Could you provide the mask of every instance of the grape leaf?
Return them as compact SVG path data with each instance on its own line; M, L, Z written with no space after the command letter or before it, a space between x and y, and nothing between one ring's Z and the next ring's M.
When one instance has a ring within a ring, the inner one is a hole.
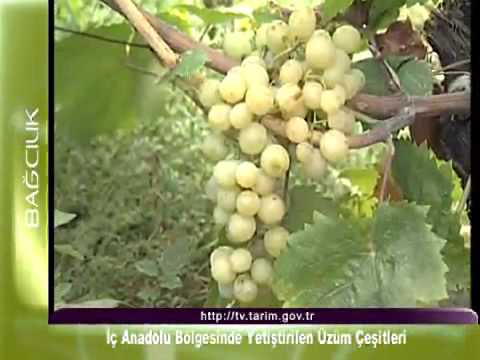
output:
M179 5L174 8L184 10L198 17L207 24L221 24L235 19L248 17L246 14L228 11L221 11L208 8L202 8L192 5Z
M378 171L373 167L369 168L353 168L344 170L340 173L340 177L349 179L353 185L358 187L361 193L365 195L373 195L379 176Z
M370 8L369 17L369 26L374 29L386 27L392 22L396 20L399 14L399 9L405 4L406 0L374 0Z
M67 244L55 244L54 247L55 251L63 255L70 256L78 260L82 261L85 259L83 254L76 249L71 245Z
M289 193L289 209L285 221L285 225L288 230L292 232L303 229L304 225L312 222L313 213L316 211L328 215L334 215L339 211L336 205L331 199L327 199L312 186L296 186L291 189Z
M398 75L402 88L408 95L417 96L424 96L432 94L434 81L431 67L428 63L424 61L413 60L405 63L398 70Z
M447 277L449 290L469 287L470 279L470 252L465 248L463 238L460 233L461 226L459 217L452 212L452 197L454 189L454 172L450 163L438 164L425 146L418 147L405 141L398 141L396 145L396 153L392 165L392 173L405 198L420 205L430 206L428 217L429 223L433 225L433 231L441 237L446 239L447 243L443 251L449 270Z
M182 78L190 78L200 70L205 64L208 60L208 56L205 51L199 49L195 49L197 50L189 51L183 55L180 62L176 67L171 73L172 76L178 76Z
M140 272L144 274L152 277L156 277L159 275L159 271L157 263L155 261L148 259L142 259L144 260L137 261L135 264L136 269Z
M362 91L365 93L375 95L387 95L391 94L389 83L389 75L382 63L380 61L373 58L369 58L364 60L354 63L352 67L359 69L364 73L366 80L365 86Z
M351 6L354 1L355 0L326 0L323 5L322 10L322 20L328 21L332 19L339 14L344 12L345 11Z
M76 214L64 212L59 210L55 209L54 216L54 228L56 228L67 224L74 220L77 216Z
M179 277L185 268L190 262L192 255L192 249L189 241L185 237L177 238L177 239L165 249L159 262L159 264L162 274L160 286L170 289L174 289L180 287L182 283Z
M281 16L273 12L268 8L270 7L261 7L256 9L255 9L252 14L255 21L258 25L265 23L273 22L273 21L281 19Z
M290 236L288 249L277 259L275 266L274 291L279 298L284 301L284 307L358 307L367 306L390 307L414 307L419 302L431 304L447 297L445 275L447 268L442 259L441 250L446 242L432 232L426 222L427 209L413 204L398 203L393 205L384 204L379 207L369 227L364 229L354 222L322 215L316 215L313 225L307 225L304 230L294 233Z

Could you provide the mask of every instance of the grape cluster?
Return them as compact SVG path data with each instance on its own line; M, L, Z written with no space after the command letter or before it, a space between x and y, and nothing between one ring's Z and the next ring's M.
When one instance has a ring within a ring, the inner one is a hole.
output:
M365 77L361 71L351 68L351 56L363 46L360 33L351 25L341 25L331 34L325 30L317 29L315 13L310 7L300 7L292 12L287 23L280 20L261 25L252 40L246 33L230 33L225 36L224 52L241 61L241 65L232 68L222 80L206 79L199 89L199 99L208 110L208 123L212 133L205 138L202 149L205 155L216 164L206 189L208 197L216 204L213 213L215 223L223 227L232 246L220 246L210 256L211 274L218 284L220 294L224 297L246 303L254 301L261 287L271 286L273 276L273 262L287 246L289 233L282 225L287 209L283 195L284 182L294 159L298 161L306 177L316 180L322 179L328 166L346 159L349 152L347 137L354 128L355 116L344 104L364 87ZM285 139L279 138L261 123L266 115L282 120ZM230 159L226 142L232 137L237 144L241 155Z

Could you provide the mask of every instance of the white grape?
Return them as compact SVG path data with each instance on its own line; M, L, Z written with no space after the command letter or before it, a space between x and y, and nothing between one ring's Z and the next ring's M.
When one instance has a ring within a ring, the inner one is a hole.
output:
M231 266L229 258L222 258L224 257L216 259L211 266L211 272L212 278L221 284L229 284L235 281L236 275Z
M311 154L306 160L303 164L303 170L305 175L309 178L317 181L323 178L326 172L327 168L327 162L321 153L320 149L314 149Z
M253 281L260 285L271 285L273 278L273 268L272 264L268 259L264 258L257 258L253 263L251 267L251 271L250 271Z
M238 129L242 129L249 125L253 120L253 114L249 109L245 102L234 105L229 114L229 119L231 124L233 128Z
M246 216L235 213L230 218L227 229L227 234L229 239L234 243L243 243L249 241L254 236L256 229L256 223L254 217Z
M247 86L246 82L243 77L241 73L233 73L228 75L224 78L220 84L219 89L221 95L224 100L230 104L234 104L240 101L244 98L246 92Z
M295 143L299 143L304 142L308 139L310 131L308 124L303 118L299 117L293 117L287 121L286 126L286 133L287 137L291 142Z
M250 270L253 260L252 253L251 255L250 251L244 248L238 248L233 251L230 256L230 262L232 266L233 271L237 273L241 273Z
M222 102L219 90L220 81L215 79L207 79L201 84L199 91L199 99L203 106L209 108L214 105Z
M245 128L240 131L238 139L239 141L239 145L243 153L251 155L259 154L265 147L267 143L268 139L267 132L266 128L262 125L254 122L249 125Z
M254 191L260 195L263 196L269 195L273 193L275 189L276 183L275 179L269 176L262 170L260 170L257 175L255 186L253 188Z
M208 114L208 121L209 125L212 129L221 131L225 131L229 129L231 125L230 123L229 116L231 110L231 106L223 103L219 103L221 104L216 104L212 106Z
M210 256L210 264L213 265L219 258L223 258L228 260L230 256L234 249L232 247L228 246L221 246L212 251L212 252Z
M221 187L226 188L235 188L236 184L236 171L238 166L238 162L233 160L223 160L215 165L213 174L216 181Z
M337 28L333 34L332 39L335 45L336 46L350 54L357 52L361 46L361 36L358 30L353 27L354 26L348 25L344 25Z
M239 60L243 57L250 54L252 52L251 39L251 35L246 32L232 32L230 33L226 33L225 36L223 46L225 53L229 56Z
M323 90L323 86L317 82L309 81L304 84L303 91L303 99L305 104L307 108L314 110L320 109L321 105L321 95Z
M299 61L292 59L288 60L281 66L279 76L280 81L285 84L286 83L298 84L303 77L303 65Z
M328 114L328 124L331 129L335 129L340 131L346 134L352 133L355 123L355 117L352 112L344 108L340 108L338 111Z
M281 222L286 213L286 209L285 204L281 197L275 194L271 194L261 198L260 208L257 214L258 218L266 225L273 225Z
M233 289L234 297L240 302L245 303L249 303L255 300L258 294L258 287L254 281L246 274L238 276L234 282Z
M236 180L239 185L244 188L253 188L257 182L258 177L259 173L259 170L254 163L247 161L241 163L237 168L236 173Z
M289 25L290 37L294 39L302 40L303 41L308 40L313 33L315 29L316 23L316 18L315 13L313 9L305 6L300 6L292 12L289 18Z
M276 144L271 144L273 145L268 145L262 153L260 161L262 168L266 174L272 177L280 177L284 175L288 170L290 166L290 159L289 155L287 151L283 146Z
M273 109L274 105L274 94L271 88L267 86L259 85L253 85L247 90L245 98L246 103L251 112L257 115L265 115Z
M305 54L306 60L309 66L314 69L326 69L334 63L335 59L336 50L334 45L332 41L326 37L322 36L313 36L306 44Z
M265 248L269 255L276 258L276 257L280 256L281 252L285 250L287 246L289 236L289 232L284 227L276 226L266 232L264 236L264 244Z
M347 140L344 134L337 130L330 130L324 133L320 141L320 149L323 156L330 162L338 162L345 159L347 157L349 150Z
M261 86L268 86L269 82L269 76L266 70L262 65L254 63L249 63L242 66L242 75L245 81L247 88L249 88L256 85Z
M296 147L296 157L298 161L302 162L306 162L308 158L312 155L314 149L312 145L306 142L301 142L303 143L299 143Z
M204 140L201 146L202 151L207 158L213 161L218 161L226 157L228 150L227 146L225 144L225 139L223 135L215 133L211 133Z
M270 24L270 25L267 29L266 36L266 40L268 48L275 54L277 54L288 47L288 42L287 44L288 38L289 28L286 23L280 20L276 20Z
M236 205L237 197L240 192L240 189L239 189L235 187L227 189L221 188L220 188L217 193L217 206L225 210L225 211L232 212L236 209Z

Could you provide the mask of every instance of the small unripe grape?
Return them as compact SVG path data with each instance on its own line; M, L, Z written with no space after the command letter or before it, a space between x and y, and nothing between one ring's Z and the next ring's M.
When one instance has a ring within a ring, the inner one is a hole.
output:
M321 95L323 90L324 90L321 84L313 81L309 81L304 84L303 91L303 98L305 106L310 109L315 110L320 109L321 105Z
M253 189L256 193L262 196L264 196L272 194L275 189L275 185L276 185L275 179L269 176L262 170L261 169L258 173L255 185Z
M292 59L288 60L281 66L279 76L280 81L284 84L287 83L298 84L303 77L303 65L299 61Z
M267 132L266 128L262 125L254 122L249 125L245 128L240 131L238 139L239 141L239 145L243 153L251 155L259 154L265 147L267 143L268 139Z
M355 117L353 113L344 108L340 108L338 111L328 114L328 126L332 129L338 130L346 134L350 134L353 130L355 123Z
M341 69L345 72L349 71L351 66L351 59L349 55L344 51L340 49L337 48L336 50L335 65Z
M283 146L277 144L273 144L267 146L261 155L261 166L266 174L272 177L280 177L284 175L288 170L290 165L290 160L289 155L287 151Z
M266 46L267 46L267 32L270 25L269 23L264 23L266 24L263 24L258 28L256 32L256 36L255 41L257 50L258 49L260 49Z
M253 260L252 255L249 250L242 248L238 248L233 251L230 256L230 262L232 266L233 271L237 272L235 273L240 273L248 271L250 269Z
M258 287L255 282L251 279L249 275L245 274L238 276L234 283L233 289L234 297L240 302L245 303L249 303L255 300L258 294Z
M218 287L218 291L220 296L225 299L232 299L234 298L233 287L233 283L226 284L222 284L218 283L217 285Z
M306 44L305 54L306 60L309 66L314 69L326 69L334 63L335 59L336 49L331 40L323 36L313 36Z
M214 201L216 202L217 198L217 195L219 187L217 182L216 181L214 176L211 176L207 182L205 188L206 195L209 200Z
M220 81L215 79L207 79L201 84L199 91L199 99L203 106L209 108L216 104L221 103L222 101L219 90Z
M212 252L210 256L210 263L213 267L213 265L219 258L223 258L229 260L229 258L234 249L232 247L228 246L221 246L212 251Z
M328 114L334 112L338 111L338 110L342 105L343 107L344 102L342 102L342 99L338 92L334 90L325 90L321 93L321 97L320 101L321 105L321 109Z
M261 198L260 208L257 214L258 218L266 225L271 225L279 223L283 218L286 212L285 202L278 195L272 194Z
M289 28L286 23L280 20L275 20L277 21L272 22L268 28L266 36L267 44L268 48L275 54L277 54L288 47L288 42L287 44L288 38Z
M253 120L253 115L244 101L235 105L231 110L229 114L230 124L236 129L242 129L249 125Z
M264 60L258 55L254 54L251 54L251 55L245 58L242 62L241 66L243 67L249 64L257 64L265 68L266 68L266 64Z
M230 127L229 115L231 110L231 106L223 103L221 103L212 106L208 114L208 122L210 127L215 130L225 131L229 129Z
M231 214L232 213L218 206L214 208L213 216L214 222L214 223L221 226L225 226L229 221Z
M344 134L337 130L330 130L324 133L320 141L320 149L323 156L330 162L337 162L342 160L346 158L348 154L349 150L347 140Z
M217 197L217 206L225 210L225 211L232 212L236 209L236 203L237 197L240 192L240 188L235 188L227 189L221 188L218 190Z
M241 215L236 213L231 216L229 221L227 230L228 238L234 243L243 243L249 241L254 236L256 229L256 223L253 217Z
M234 104L240 101L244 98L247 87L246 83L241 73L233 73L228 75L224 78L220 84L219 89L221 95L224 100L229 103Z
M211 272L212 278L221 284L229 284L233 282L236 278L236 274L233 270L231 266L229 258L222 258L224 257L216 259L211 266Z
M276 226L266 232L264 236L264 244L265 248L269 255L276 258L280 255L282 251L286 249L288 241L289 233L284 227Z
M233 32L225 34L223 46L225 53L229 56L237 60L241 60L245 56L249 55L252 51L251 40L250 34L245 32Z
M268 259L264 258L257 258L253 263L251 267L251 276L254 282L260 285L271 285L273 278L273 267L271 263Z
M201 149L204 155L209 159L213 161L218 161L226 157L228 150L227 146L225 144L225 139L223 135L215 133L211 133L204 140L201 146Z
M236 188L236 172L238 165L239 165L237 161L229 160L223 160L216 164L213 171L214 177L216 181L221 187L226 188Z
M251 112L257 115L265 115L273 109L274 105L274 95L272 90L270 87L261 85L253 85L247 90L246 97L246 103Z
M239 185L244 188L253 188L257 181L259 170L254 163L248 161L244 161L237 167L236 174L236 180Z
M365 76L361 70L357 69L353 69L345 74L344 77L343 84L342 84L345 88L347 94L347 98L350 99L354 97L365 85L366 80Z
M291 38L296 39L303 41L308 40L313 33L315 29L316 23L316 18L315 13L313 9L305 6L301 6L293 11L289 18L289 29Z
M332 39L335 45L336 46L350 54L357 52L361 46L361 35L357 29L350 25L344 25L337 28L333 34Z
M254 63L242 65L242 74L248 89L249 88L256 85L263 86L268 86L269 82L269 76L266 69L261 65Z
M308 158L312 155L314 149L312 145L306 142L301 142L303 143L299 143L296 147L296 156L299 162L306 162Z
M307 122L303 118L297 117L293 117L287 121L286 128L286 133L287 137L291 142L296 143L300 143L306 141L309 137L310 130Z
M328 88L333 88L337 85L341 83L344 79L345 72L342 68L336 65L335 65L331 67L330 67L323 72L322 78L325 84Z
M260 205L260 199L256 192L246 190L240 193L236 199L236 208L238 213L242 215L249 216L253 216L259 211Z
M306 160L303 164L303 170L305 175L309 178L315 180L319 180L323 178L327 169L327 163L322 155L320 150L314 149L312 153Z

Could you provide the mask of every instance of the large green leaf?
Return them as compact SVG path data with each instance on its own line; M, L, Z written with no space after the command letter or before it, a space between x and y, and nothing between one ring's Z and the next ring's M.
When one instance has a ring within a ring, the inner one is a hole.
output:
M433 91L433 85L434 83L431 66L427 62L423 61L412 60L407 62L398 69L398 76L400 80L402 88L408 95L417 96L422 96L431 95Z
M287 307L364 307L368 306L389 307L413 307L420 303L432 304L447 297L445 275L447 268L442 259L441 250L446 242L431 231L426 221L426 209L415 205L402 203L394 205L381 205L368 229L364 230L354 222L322 215L316 215L314 224L306 226L304 230L291 235L288 248L278 259L275 265L274 291Z
M125 46L86 37L73 35L55 44L55 99L57 111L56 118L57 130L64 131L79 140L87 140L100 132L108 132L121 127L128 127L134 124L137 112L138 101L141 97L139 86L140 80L144 75L127 67L127 63L132 63L139 67L144 67L152 57L147 49L132 48L128 57ZM116 25L108 27L99 28L90 32L96 35L108 38L127 41L130 37L131 31L127 25Z
M186 52L182 57L181 60L177 66L172 72L171 74L177 76L188 79L198 72L204 65L208 60L208 56L206 52L197 48L196 50Z
M192 5L179 5L175 7L175 8L184 10L198 17L207 24L220 24L228 22L235 19L248 17L246 14L228 11L221 11L213 9L207 8L203 8Z
M367 59L354 63L353 67L361 70L365 75L366 81L365 86L362 91L365 93L375 95L386 95L391 94L389 83L389 75L383 64L379 60L372 58L367 58Z
M451 290L469 287L470 279L470 252L465 248L463 238L460 233L461 226L459 217L452 212L452 196L454 189L454 172L450 163L438 164L425 146L418 147L405 141L401 141L396 144L396 154L392 166L393 175L405 198L420 205L429 206L428 220L433 226L433 231L448 241L443 251L449 270L447 274L448 286Z
M289 192L289 210L285 222L285 226L292 232L303 229L304 225L307 224L312 223L313 219L313 213L317 212L328 215L335 215L338 211L336 204L330 199L325 198L323 194L316 191L313 186L295 186Z
M374 29L386 27L397 18L399 13L399 9L405 4L406 0L374 0L370 8L369 17L369 26Z
M345 11L351 6L354 1L355 0L325 0L325 1L322 8L322 20L328 21L329 20L333 18L339 14L344 12Z

